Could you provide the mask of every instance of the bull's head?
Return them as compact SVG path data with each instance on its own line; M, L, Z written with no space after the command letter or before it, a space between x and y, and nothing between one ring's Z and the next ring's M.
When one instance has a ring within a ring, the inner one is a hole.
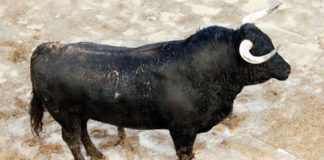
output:
M259 76L252 76L257 79L252 80L256 82L264 81L271 78L275 78L279 80L286 80L290 73L290 66L278 53L279 45L278 47L274 47L270 38L257 27L251 23L256 19L268 14L276 9L280 5L277 5L269 9L256 12L251 14L247 16L243 19L243 24L237 31L239 35L240 44L239 45L239 52L242 59L244 61L243 64L248 71L246 72L253 72Z

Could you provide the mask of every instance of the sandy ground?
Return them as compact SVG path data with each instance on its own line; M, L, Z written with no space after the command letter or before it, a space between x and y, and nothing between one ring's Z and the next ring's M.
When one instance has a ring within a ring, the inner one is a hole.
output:
M29 78L29 58L33 49L42 42L51 41L69 42L88 41L114 45L135 46L147 43L185 38L194 33L201 27L213 25L219 25L232 28L239 27L242 17L248 13L265 7L274 2L265 0L177 0L173 1L133 0L93 0L83 1L71 0L61 1L39 0L0 0L0 155L0 159L26 160L33 159L37 160L50 159L61 160L72 159L70 152L61 138L60 127L49 115L44 116L45 129L40 138L33 138L29 125L28 106L30 98L31 85ZM270 36L275 44L282 44L281 54L292 66L292 75L287 81L282 82L271 80L261 85L246 87L235 102L234 113L237 117L216 126L209 132L199 135L195 144L196 160L259 160L319 160L324 158L324 79L324 2L320 0L280 0L283 4L279 10L270 16L256 22L259 27ZM120 146L112 147L112 143L116 140L117 130L114 126L91 121L89 128L93 141L110 160L176 160L171 139L166 130L142 131L128 129L128 144Z

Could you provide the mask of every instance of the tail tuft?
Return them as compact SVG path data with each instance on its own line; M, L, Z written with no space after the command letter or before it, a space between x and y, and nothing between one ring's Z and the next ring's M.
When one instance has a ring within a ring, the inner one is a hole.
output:
M31 127L34 133L38 136L39 136L39 134L42 130L43 123L42 122L43 115L44 109L41 101L37 94L36 95L34 88L33 91L33 95L32 99L30 103L29 113L30 115L30 119Z

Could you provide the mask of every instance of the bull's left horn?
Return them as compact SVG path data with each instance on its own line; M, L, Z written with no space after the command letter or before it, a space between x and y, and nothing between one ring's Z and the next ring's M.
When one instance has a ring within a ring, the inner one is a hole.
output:
M261 56L255 56L250 53L250 49L253 47L253 43L249 40L245 39L240 43L239 50L240 56L247 62L253 64L259 64L265 62L275 55L279 49L280 45L279 45L269 53L265 55Z
M242 19L242 24L248 23L252 23L256 20L265 16L271 13L277 9L281 4L280 2L279 4L275 5L270 8L254 12L249 14Z

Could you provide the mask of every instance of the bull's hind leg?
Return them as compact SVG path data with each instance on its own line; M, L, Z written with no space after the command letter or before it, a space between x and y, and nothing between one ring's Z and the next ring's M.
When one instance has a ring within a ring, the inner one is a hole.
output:
M89 120L82 120L81 123L81 140L85 148L87 153L91 158L91 160L102 159L104 158L103 154L99 151L97 149L93 143L92 142L89 136L87 129L87 121Z
M72 107L66 107L62 105L61 106L60 108L57 107L58 105L47 103L46 108L52 117L61 125L62 131L62 137L63 139L66 143L71 151L73 155L75 160L84 160L84 158L81 152L80 145L81 145L80 140L81 142L81 121L80 117L76 116L76 114L72 114L66 110L64 109L68 108L68 109Z
M193 147L196 136L196 133L192 130L194 129L182 129L178 128L176 129L172 129L170 130L170 134L173 140L176 151L177 157L178 155L179 160L191 160L194 158Z
M76 118L69 117L69 119L66 119L64 120L68 122L57 121L61 124L62 128L62 137L63 139L67 144L71 151L73 155L75 160L84 160L84 158L82 155L80 148L81 127L80 119Z
M116 145L123 144L125 143L126 139L126 132L124 128L119 126L118 127L118 140L116 144Z

